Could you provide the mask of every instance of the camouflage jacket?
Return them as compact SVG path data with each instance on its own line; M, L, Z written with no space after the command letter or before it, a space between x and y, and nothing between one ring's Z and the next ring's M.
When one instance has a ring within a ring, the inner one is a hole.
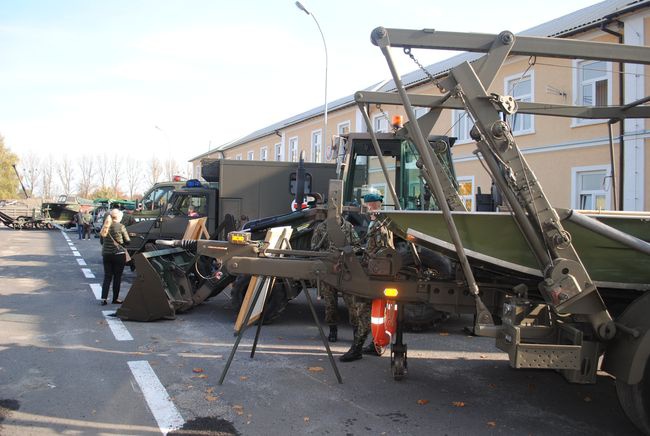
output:
M392 232L383 224L373 219L370 223L368 227L366 246L366 253L372 255L384 247L389 247L394 248Z
M314 230L311 241L311 250L323 251L334 250L336 247L332 241L331 241L327 232L327 226L326 221L322 221ZM341 230L343 231L345 238L347 244L354 246L360 246L360 240L352 224L343 219L341 225Z

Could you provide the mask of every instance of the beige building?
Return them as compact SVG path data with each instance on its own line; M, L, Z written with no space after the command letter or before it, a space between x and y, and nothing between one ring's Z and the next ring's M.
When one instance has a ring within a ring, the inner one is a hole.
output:
M646 181L650 176L650 136L644 119L613 124L614 165L610 158L609 135L609 120L588 120L519 114L510 120L517 143L539 179L554 206L582 209L650 210L650 189L646 189ZM509 59L489 91L514 96L517 100L546 103L602 106L626 104L649 96L648 66L624 65L622 73L619 63L542 58L519 57ZM243 138L191 159L197 177L200 169L200 160L207 157L233 159L297 161L299 153L304 150L307 161L326 162L329 158L325 139L341 133L366 131L366 126L352 95L328 104L328 132L323 132L323 107L319 107L251 133ZM520 33L527 36L544 36L636 45L650 45L650 1L609 0L575 12ZM471 122L463 111L445 111L431 133L457 137L456 143L452 149L457 177L467 204L474 210L476 206L473 199L479 188L484 193L490 192L491 180L473 153L475 146L469 137ZM389 131L389 121L393 115L404 115L402 107L372 105L368 108L375 131ZM437 89L422 71L416 70L403 76L402 81L410 93L425 94L438 94ZM462 61L475 59L478 55L462 54L427 67L430 74L439 76ZM389 81L367 88L383 92L395 92L394 82ZM417 108L418 116L428 109ZM617 177L612 184L612 168ZM378 181L377 189L386 189ZM443 29L455 32L463 29Z

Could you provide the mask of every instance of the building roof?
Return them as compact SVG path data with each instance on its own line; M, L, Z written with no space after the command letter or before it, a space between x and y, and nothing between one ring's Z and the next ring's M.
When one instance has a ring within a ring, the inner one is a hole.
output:
M548 37L566 37L598 27L612 20L616 17L646 7L650 6L650 0L607 0L560 17L518 33L518 35ZM224 151L237 146L272 134L282 129L319 116L324 113L324 105L322 105L265 127L218 147L218 148L194 157L191 161L212 155L218 151ZM459 64L466 61L470 62L482 56L482 53L463 53L425 67L433 77L445 75L450 69ZM423 71L418 69L401 76L402 83L406 87L411 87L426 81L427 77ZM354 94L328 102L328 111L333 111L354 104ZM394 80L387 80L364 89L382 92L392 92L396 90Z

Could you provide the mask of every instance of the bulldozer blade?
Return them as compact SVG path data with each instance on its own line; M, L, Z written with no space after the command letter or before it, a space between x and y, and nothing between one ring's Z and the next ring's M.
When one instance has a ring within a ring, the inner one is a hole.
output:
M116 316L121 319L147 322L159 319L174 319L177 311L187 310L194 305L192 298L193 291L192 284L185 271L196 262L194 256L179 247L136 254L133 258L136 268L137 276L121 306L116 312Z

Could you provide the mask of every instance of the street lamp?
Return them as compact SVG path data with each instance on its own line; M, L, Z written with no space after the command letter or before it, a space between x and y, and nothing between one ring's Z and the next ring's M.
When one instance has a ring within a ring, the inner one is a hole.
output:
M328 111L327 89L328 81L328 54L326 42L321 28L315 16L306 9L300 2L296 0L295 5L301 10L312 17L317 26L321 36L323 43L325 55L325 75L324 98L324 127L322 143L323 147L325 146L325 140L328 136L327 135Z

